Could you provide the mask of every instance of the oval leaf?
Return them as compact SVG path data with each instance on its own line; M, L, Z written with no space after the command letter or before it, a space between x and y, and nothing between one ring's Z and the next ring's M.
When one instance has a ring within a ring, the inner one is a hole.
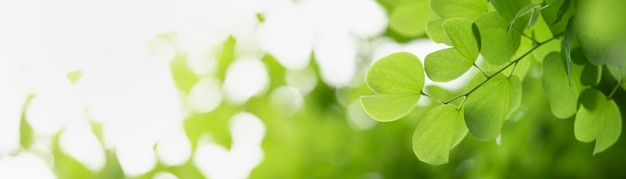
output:
M424 71L420 60L413 54L406 52L397 52L382 58L372 65L367 74L367 81L369 86L374 90L379 93L405 94L410 93L419 94L423 88L424 84Z
M488 141L495 140L500 134L502 125L504 121L508 116L521 102L521 85L519 79L515 76L509 78L503 75L499 74L487 81L473 92L467 99L465 105L465 120L471 134L481 140ZM474 82L483 80L473 80ZM475 86L470 83L470 87Z
M543 62L543 71L542 82L543 88L550 105L552 113L557 117L563 119L568 118L575 114L577 109L578 94L579 94L581 88L577 84L570 85L568 81L568 74L566 73L566 69L561 61L560 54L553 52L546 56Z
M375 94L377 95L365 96L361 97L361 103L365 111L373 118L378 121L384 122L388 122L396 120L401 118L407 115L415 106L419 100L420 96L419 94Z
M445 21L443 25L444 30L451 41L455 49L461 54L473 63L476 59L478 55L479 50L478 49L478 44L474 35L472 28L472 24L473 22L468 19L462 18L452 18Z
M481 42L480 47L480 52L486 61L494 65L499 65L504 64L510 60L519 46L520 42L519 36L512 36L507 42L507 32L506 34L507 25L506 21L496 12L489 12L482 15L478 16L474 22L477 26L480 34Z
M473 62L469 61L454 48L449 48L434 52L426 56L424 63L425 67L425 71L431 81L444 82L450 81L459 77L465 73L473 64Z
M463 110L457 110L453 104L441 105L434 108L426 114L424 118L417 124L413 137L413 150L420 161L433 165L440 165L448 162L449 155L449 151L461 141L466 135L468 131L463 116Z
M393 121L405 116L412 110L419 99L424 85L424 71L420 60L413 54L405 52L397 52L382 58L371 66L367 74L367 82L371 89L378 93L371 96L366 96L361 98L361 102L364 109L367 113L375 119L381 121Z
M430 6L433 12L441 17L446 18L460 17L469 18L473 18L487 11L488 6L487 1L481 0L430 0Z
M391 12L389 19L389 27L394 31L403 36L408 37L413 37L425 34L425 26L429 19L436 17L430 11L428 4L428 1L419 1L414 3L398 6Z
M576 139L582 142L587 142L596 141L595 147L593 153L594 155L607 149L611 146L618 140L621 133L622 119L619 109L614 100L607 100L606 96L596 89L590 88L581 93L581 102L582 104L576 115L574 130Z
M445 21L445 19L433 19L426 24L426 32L430 39L437 43L443 43L447 45L452 46L452 44L450 40L445 32L443 28L443 24Z

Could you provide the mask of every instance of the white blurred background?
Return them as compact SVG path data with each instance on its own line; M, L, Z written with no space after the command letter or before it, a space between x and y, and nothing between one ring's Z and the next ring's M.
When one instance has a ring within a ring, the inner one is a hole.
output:
M422 59L428 53L445 47L423 39L402 44L380 35L387 29L387 13L373 0L302 0L297 2L286 0L119 0L94 1L74 0L0 0L0 178L55 178L50 141L60 132L59 143L63 152L73 157L90 170L99 172L105 164L105 150L114 149L125 175L129 177L138 176L151 170L157 161L170 165L176 165L192 160L204 176L214 178L246 178L249 172L262 161L263 152L260 146L265 131L264 122L253 114L241 112L230 120L234 144L228 149L206 139L192 155L190 141L186 138L182 123L189 111L209 112L222 103L242 104L249 98L266 90L269 80L267 69L259 59L266 53L270 53L285 67L295 72L306 72L312 52L320 66L324 83L339 88L348 86L359 77L358 63L365 55L375 60L396 51L411 51ZM216 59L213 53L230 36L237 40L235 50L238 59L229 67L224 84L208 76L194 86L189 97L182 100L171 76L169 66L177 50L188 54L188 65L198 76L212 74L216 68ZM35 132L33 145L26 149L20 148L20 124L22 109L30 95L34 96L23 114ZM286 93L298 96L304 95L312 88L305 76L292 83L299 83L283 89ZM104 142L100 143L90 128L91 121L103 125ZM161 34L173 34L174 38L172 42L157 38ZM173 174L161 173L154 178L176 178ZM78 81L72 82L67 75L80 75ZM372 126L361 121L361 127Z

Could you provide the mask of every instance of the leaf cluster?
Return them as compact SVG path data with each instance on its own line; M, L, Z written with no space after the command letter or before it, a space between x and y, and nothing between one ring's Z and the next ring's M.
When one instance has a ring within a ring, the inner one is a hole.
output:
M574 125L575 138L582 142L596 142L593 155L604 151L616 142L621 133L622 119L619 108L615 102L616 94L626 89L626 57L625 46L626 42L625 23L614 18L626 13L608 5L618 6L625 3L616 0L599 2L566 0L512 0L429 0L428 20L409 21L399 19L408 18L426 3L395 8L390 15L390 29L409 37L424 33L434 42L451 46L428 54L422 62L418 57L406 52L393 53L375 62L367 72L367 83L376 94L361 97L362 106L371 117L384 123L406 117L415 107L421 96L426 96L438 102L437 106L425 114L417 125L413 137L413 151L421 161L434 165L448 163L449 153L468 133L480 140L493 141L500 137L502 126L521 105L523 90L522 82L532 68L541 73L534 78L539 78L551 111L556 118L575 118ZM428 94L424 87L425 78L438 82L452 81L468 73L474 76L463 93L448 99ZM599 84L603 81L614 85L613 89L603 91ZM468 72L473 68L481 73L474 74Z

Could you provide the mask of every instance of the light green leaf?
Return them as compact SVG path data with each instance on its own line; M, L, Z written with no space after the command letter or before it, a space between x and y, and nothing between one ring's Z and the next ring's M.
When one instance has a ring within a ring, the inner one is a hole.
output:
M420 60L413 54L406 52L397 52L382 58L372 65L367 74L367 81L369 86L375 91L379 93L402 94L419 94L423 88L424 84L424 71Z
M596 89L590 88L581 93L581 102L582 104L576 115L574 130L576 139L582 142L590 142L595 140L596 142L593 154L599 153L607 149L617 141L621 133L622 119L619 109L614 100L607 100L606 96Z
M428 22L426 26L426 32L430 39L437 43L443 43L452 46L452 43L445 32L443 28L443 23L444 23L446 19L433 19Z
M491 3L499 14L507 21L509 21L513 20L519 11L530 3L530 0L490 0Z
M414 3L398 6L394 8L390 15L389 20L389 27L394 31L403 36L408 37L414 37L425 34L425 26L428 21L436 16L432 14L429 8L428 1L419 1Z
M519 46L520 42L519 34L517 37L507 38L506 30L507 26L507 22L496 12L489 12L478 16L474 22L478 28L480 35L481 40L480 47L481 45L480 51L485 60L490 63L496 65L504 64L509 61ZM508 41L504 39L509 39Z
M455 49L457 49L459 53L466 57L469 61L474 62L478 56L478 44L472 30L472 23L469 19L461 18L450 18L444 22L443 26L444 30L451 41Z
M455 49L453 48L449 48L440 50L427 55L424 61L425 71L429 78L433 81L442 82L446 82L457 78L464 74L473 64L473 62L468 60Z
M424 118L417 124L413 137L413 150L420 161L433 165L440 165L448 162L449 155L449 151L459 143L461 142L468 132L463 115L463 110L457 110L455 105L451 104L446 105L441 105L434 108L426 114Z
M483 0L430 0L430 6L433 12L441 17L446 18L462 17L465 18L473 18L487 11L488 7L487 1Z
M486 82L467 97L465 105L465 120L469 129L470 133L479 139L487 141L495 140L500 134L502 125L511 112L515 110L519 105L521 101L521 84L518 78L515 76L509 78L501 74L498 74ZM471 90L475 84L482 82L485 77L479 76L469 84Z
M543 62L543 69L542 82L543 88L550 105L552 113L557 117L563 119L570 117L576 113L577 107L578 95L582 88L576 84L569 85L568 77L559 54L554 51L546 56ZM574 78L578 77L580 75L576 75Z
M367 74L367 81L370 88L379 94L369 96L361 97L361 102L364 109L367 113L375 119L381 121L393 121L405 116L412 110L419 99L424 85L424 71L420 60L413 54L405 52L397 52L384 57L372 65Z
M361 102L364 109L368 114L378 121L385 122L393 121L401 118L407 115L415 106L419 100L421 94L376 94L374 95L361 97Z

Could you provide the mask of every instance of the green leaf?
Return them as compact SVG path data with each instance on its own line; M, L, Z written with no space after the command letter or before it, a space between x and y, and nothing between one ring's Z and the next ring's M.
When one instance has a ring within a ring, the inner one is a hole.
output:
M361 102L364 109L367 113L375 119L381 121L393 121L405 116L412 110L421 96L421 92L424 86L424 71L420 60L413 54L405 52L397 52L384 57L372 65L367 74L367 81L370 88L379 94L361 97Z
M530 0L490 0L491 3L499 14L507 21L512 21L521 9L530 4Z
M461 142L466 135L468 131L464 121L463 110L457 110L455 105L451 104L438 106L429 111L425 116L417 125L413 137L413 150L420 161L433 165L440 165L448 162L449 155L449 151L459 143Z
M361 97L361 102L364 109L368 114L378 121L384 122L388 122L396 120L401 118L407 115L415 106L419 100L420 96L419 94L375 94L377 95L365 96Z
M472 23L469 19L461 18L450 18L444 22L443 26L444 30L451 41L455 49L457 49L459 53L466 57L469 61L474 62L478 56L478 44L474 35L472 28Z
M507 29L507 33L508 33L513 30L512 29L516 21L523 19L521 18L529 14L533 15L535 11L539 11L541 9L541 5L535 4L528 4L518 11L514 17L509 23ZM521 27L517 27L515 28L521 28L516 30L521 31L522 31L524 27L529 25L532 21L532 17L530 17L528 22L523 24L525 25Z
M465 105L465 120L469 129L470 133L479 139L487 141L495 140L500 134L502 126L505 120L513 110L518 107L521 101L521 84L518 78L515 76L509 78L501 74L498 74L487 81L467 97ZM469 85L470 89L473 88L474 84L482 82L481 78L475 78Z
M583 67L580 78L580 82L582 85L589 86L596 86L599 84L602 77L602 67L588 63L586 63Z
M595 140L596 142L593 154L599 153L607 149L617 141L621 133L622 124L620 111L614 100L607 100L606 96L596 89L590 88L581 93L581 102L582 104L576 115L574 126L574 130L576 139L582 142L590 142Z
M468 60L455 49L453 48L449 48L441 50L429 54L426 56L424 61L425 71L431 81L444 82L450 81L459 77L465 73L473 64L473 62Z
M542 16L549 27L549 28L553 35L559 34L559 33L563 32L568 25L571 18L575 12L574 3L571 4L572 0L547 0L544 2L548 5L541 12Z
M481 45L480 52L486 61L492 64L497 65L504 64L510 60L519 46L520 42L519 34L517 37L507 38L506 30L507 26L507 22L496 12L489 12L478 16L474 22L479 30L480 38L480 47ZM508 41L504 39L509 39Z
M487 11L488 8L487 1L483 0L430 0L430 6L433 12L441 17L446 18L462 17L465 18L473 18Z
M394 8L390 15L389 20L389 25L390 29L405 37L414 37L422 35L425 33L425 26L428 21L436 16L430 12L428 1L419 1L414 3L398 6Z
M575 33L570 21L570 25L568 25L563 35L563 38L561 42L561 50L562 54L565 58L565 62L567 71L568 80L570 87L571 85L571 70L572 66L571 49L572 42L575 37Z
M437 43L443 43L452 46L452 43L445 32L443 28L443 23L444 23L446 19L434 19L429 21L426 25L426 32L430 39Z
M543 88L550 105L552 113L557 117L563 119L568 118L575 114L577 109L578 94L579 94L581 88L577 85L569 85L568 76L562 63L560 55L556 52L552 52L546 56L543 62L543 69L542 82Z

